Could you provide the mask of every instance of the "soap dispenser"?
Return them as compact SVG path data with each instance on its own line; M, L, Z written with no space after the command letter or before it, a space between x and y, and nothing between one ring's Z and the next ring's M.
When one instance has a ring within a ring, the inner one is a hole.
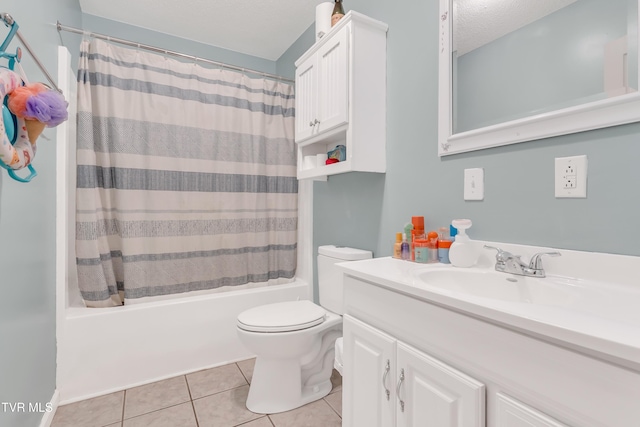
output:
M458 234L455 236L455 240L451 246L449 252L449 259L452 265L456 267L470 267L476 264L479 255L475 244L474 244L466 233L466 230L472 226L472 220L467 219L452 220L452 225L458 230Z

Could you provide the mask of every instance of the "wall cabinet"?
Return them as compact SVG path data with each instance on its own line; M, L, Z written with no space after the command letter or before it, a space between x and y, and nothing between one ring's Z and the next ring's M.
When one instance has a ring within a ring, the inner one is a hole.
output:
M298 179L313 178L352 171L386 172L386 37L387 25L351 10L321 39L296 61L296 103L295 140L298 146ZM346 161L328 165L319 165L315 156L333 150L338 145L346 145Z
M301 142L318 135L323 135L340 126L348 123L348 80L348 44L349 26L344 26L336 33L331 35L329 39L320 47L316 53L309 57L296 68L296 141Z
M344 319L345 359L343 399L343 426L348 427L368 426L373 427L408 427L432 425L442 427L481 427L485 425L485 388L483 384L434 358L348 315Z

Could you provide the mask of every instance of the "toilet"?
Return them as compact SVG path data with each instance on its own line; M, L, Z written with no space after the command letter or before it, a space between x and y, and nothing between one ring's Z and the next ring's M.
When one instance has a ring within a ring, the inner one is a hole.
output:
M342 262L372 258L372 252L353 248L328 245L318 247L318 261L319 305L307 300L282 302L255 307L240 313L237 319L237 333L242 343L257 356L246 405L249 410L256 413L269 414L291 410L326 396L333 389L330 379L334 365L341 372L341 355L335 357L336 340L342 336L343 293L343 273L335 264Z

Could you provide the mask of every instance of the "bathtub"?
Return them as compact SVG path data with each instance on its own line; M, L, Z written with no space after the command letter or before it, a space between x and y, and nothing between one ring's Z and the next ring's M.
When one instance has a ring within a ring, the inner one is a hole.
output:
M69 307L65 310L58 338L58 386L60 405L105 394L184 374L249 358L253 356L239 341L236 335L236 319L239 312L262 304L308 298L309 284L297 279L294 283L161 301L157 302L110 308L93 308Z
M174 299L110 308L84 308L78 291L75 263L75 165L76 136L75 121L70 120L57 127L56 190L56 312L57 357L56 388L52 401L54 407L184 374L254 357L239 341L236 334L236 318L241 311L263 304L302 299L312 299L312 213L313 191L312 182L299 182L298 261L296 280L292 283L192 296L178 296ZM58 84L69 102L69 116L75 116L76 83L69 52L63 47L59 47Z

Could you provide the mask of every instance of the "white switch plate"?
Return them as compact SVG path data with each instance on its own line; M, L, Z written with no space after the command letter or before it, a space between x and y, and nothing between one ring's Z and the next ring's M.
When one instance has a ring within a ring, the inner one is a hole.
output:
M464 169L464 200L484 200L484 168L473 168L471 169Z
M555 198L587 198L587 155L567 157L555 158Z

